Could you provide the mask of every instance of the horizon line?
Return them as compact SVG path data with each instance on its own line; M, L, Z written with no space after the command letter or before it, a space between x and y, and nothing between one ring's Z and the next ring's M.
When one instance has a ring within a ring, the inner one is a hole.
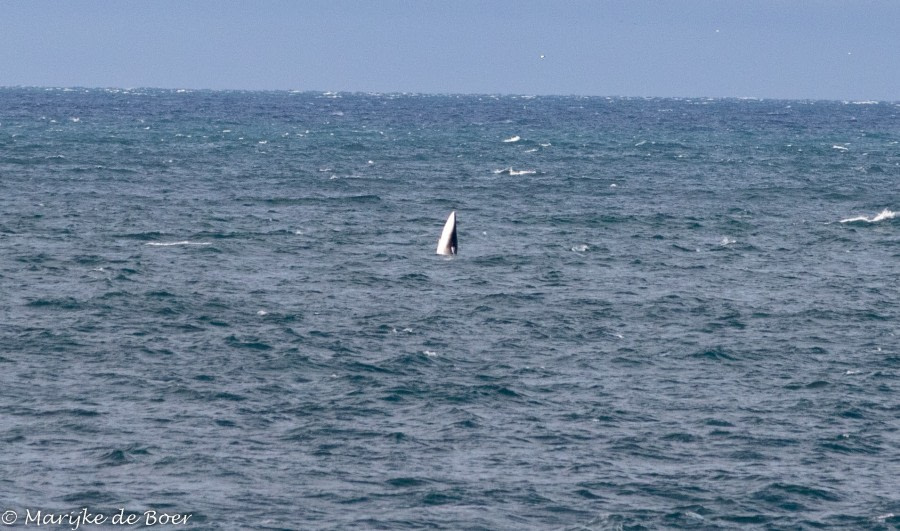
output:
M283 89L202 88L189 87L135 86L131 87L74 85L66 86L22 85L0 85L0 90L23 89L73 91L85 90L122 91L137 91L141 90L166 91L177 93L204 92L271 93L337 95L367 95L467 97L545 98L616 99L645 100L699 100L782 101L851 103L860 104L900 104L900 100L829 98L805 97L716 96L702 95L686 96L610 95L567 93L546 93L462 92L390 91L356 90Z

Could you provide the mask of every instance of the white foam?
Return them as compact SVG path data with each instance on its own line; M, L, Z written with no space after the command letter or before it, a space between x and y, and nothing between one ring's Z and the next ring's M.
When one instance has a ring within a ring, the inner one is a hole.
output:
M264 316L268 314L268 312L264 310L259 310L258 312L257 310L257 315L262 316Z
M437 353L433 351L426 350L422 352L427 356L432 357L438 356L437 355Z
M577 252L585 252L589 250L589 246L585 244L581 244L579 245L573 246L570 251Z
M894 218L896 217L896 213L888 209L884 209L878 214L872 218L869 218L865 216L859 216L851 218L844 219L839 222L841 223L864 222L872 223Z
M160 246L164 247L168 246L189 245L194 245L201 246L210 245L210 242L193 242L185 240L186 241L168 242L149 242L144 245L151 246Z
M736 243L736 240L728 238L729 237L725 236L719 241L720 245L725 246Z
M514 176L537 174L536 170L515 170L511 167L507 167L509 168L493 170L493 174L504 174Z
M832 148L843 152L849 151L849 148L845 147L847 146L837 145L833 145Z
M534 148L530 149L527 150L523 152L525 153L532 153L538 151L537 148Z
M503 140L504 143L511 143L518 142L521 138L518 136L514 136Z

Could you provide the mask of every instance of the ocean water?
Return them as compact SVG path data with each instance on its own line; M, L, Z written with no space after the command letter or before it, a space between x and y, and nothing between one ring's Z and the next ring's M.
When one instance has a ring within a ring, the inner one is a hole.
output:
M900 217L900 108L896 103L699 99L658 99L0 88L0 511L14 511L20 528L31 515L113 514L191 514L188 524L156 529L897 529L900 517ZM434 254L441 227L452 210L458 214L460 254L450 258ZM109 522L80 528L122 528Z

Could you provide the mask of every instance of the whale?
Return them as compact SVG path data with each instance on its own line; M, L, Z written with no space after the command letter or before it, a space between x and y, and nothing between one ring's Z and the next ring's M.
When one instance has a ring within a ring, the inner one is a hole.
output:
M458 251L457 228L456 212L452 211L448 217L443 229L436 248L436 254L441 255L455 255Z

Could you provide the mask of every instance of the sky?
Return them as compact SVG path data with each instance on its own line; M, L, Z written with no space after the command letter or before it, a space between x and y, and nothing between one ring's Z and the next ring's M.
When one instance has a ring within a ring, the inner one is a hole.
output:
M749 97L766 98L900 101L900 0L616 0L247 0L0 0L0 86L100 87L385 92L688 97Z

